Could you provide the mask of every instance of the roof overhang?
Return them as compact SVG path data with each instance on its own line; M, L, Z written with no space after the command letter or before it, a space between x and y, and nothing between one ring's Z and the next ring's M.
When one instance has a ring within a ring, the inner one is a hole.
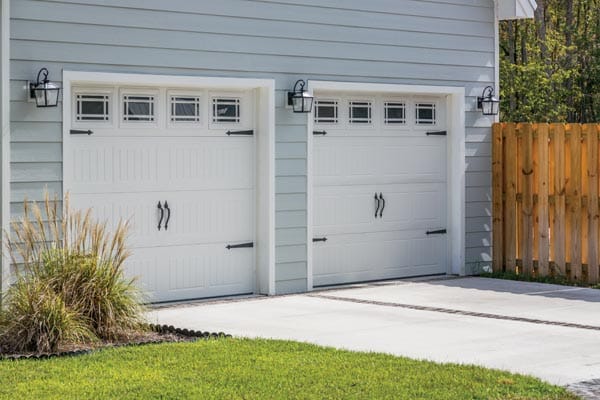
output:
M498 4L498 20L523 19L532 18L534 17L534 13L537 8L537 4L535 0L497 0Z

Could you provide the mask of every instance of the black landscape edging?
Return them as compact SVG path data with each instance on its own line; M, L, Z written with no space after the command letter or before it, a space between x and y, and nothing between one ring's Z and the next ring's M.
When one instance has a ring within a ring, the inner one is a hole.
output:
M24 355L19 354L15 355L0 355L0 360L7 360L46 359L60 357L66 357L82 355L109 348L146 345L148 344L177 343L173 340L153 339L152 340L122 343L112 344L92 349L84 349L51 353L32 354ZM148 327L150 331L162 334L172 334L184 337L189 341L195 341L203 339L231 338L231 335L220 332L199 331L182 328L177 328L171 325L161 325L149 324Z

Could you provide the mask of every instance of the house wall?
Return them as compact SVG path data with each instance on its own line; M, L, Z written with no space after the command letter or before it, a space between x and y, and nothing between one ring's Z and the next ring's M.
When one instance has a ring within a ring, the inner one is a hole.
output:
M10 33L9 29L10 25L10 0L0 0L0 177L1 181L0 196L0 243L4 243L4 236L7 229L10 218L9 213L9 203L10 191L9 187L10 155L10 86L9 65ZM5 285L3 284L9 279L8 275L9 269L4 267L8 262L8 257L6 252L2 252L0 258L0 292Z
M61 108L39 109L26 100L25 82L34 79L40 67L47 67L53 80L59 81L63 69L89 71L149 73L156 74L272 78L276 83L276 287L278 293L304 291L307 285L306 200L307 117L285 108L285 93L298 79L454 86L466 87L466 143L467 163L466 248L467 272L484 265L490 260L491 192L491 120L476 110L476 98L485 86L495 83L494 0L345 0L231 0L191 2L187 0L11 0L11 84L11 214L14 219L22 213L22 199L41 200L45 187L58 193L62 192Z

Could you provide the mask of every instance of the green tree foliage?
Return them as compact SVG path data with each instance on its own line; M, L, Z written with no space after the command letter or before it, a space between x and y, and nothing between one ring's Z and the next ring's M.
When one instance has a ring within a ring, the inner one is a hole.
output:
M538 6L534 20L503 21L500 25L500 67L502 120L520 122L600 122L600 0L537 0Z

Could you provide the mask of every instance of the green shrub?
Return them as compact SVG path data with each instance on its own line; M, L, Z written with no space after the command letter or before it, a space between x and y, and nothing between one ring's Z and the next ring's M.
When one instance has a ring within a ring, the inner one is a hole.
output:
M127 279L124 274L124 263L130 254L126 245L128 223L120 222L110 230L106 224L92 219L90 211L74 211L70 209L67 195L61 217L57 200L50 200L47 195L42 207L35 203L31 206L26 202L23 219L12 224L13 236L8 235L6 246L13 261L16 282L4 295L2 312L0 318L0 347L17 351L53 351L61 344L99 338L109 340L122 339L143 329L143 315L142 296L133 279Z
M140 305L141 296L133 281L125 278L121 269L115 267L111 260L102 260L93 255L86 254L68 253L64 249L50 251L42 254L42 266L41 277L50 285L55 292L59 293L69 307L76 310L89 321L90 327L99 338L112 340L125 336L130 332L138 329L142 321L140 317L143 313Z
M93 340L94 336L83 317L77 312L67 306L62 298L47 283L35 278L18 279L15 284L8 289L6 311L2 316L2 323L0 327L0 341L3 352L47 352L56 351L60 343L67 342L73 343Z

